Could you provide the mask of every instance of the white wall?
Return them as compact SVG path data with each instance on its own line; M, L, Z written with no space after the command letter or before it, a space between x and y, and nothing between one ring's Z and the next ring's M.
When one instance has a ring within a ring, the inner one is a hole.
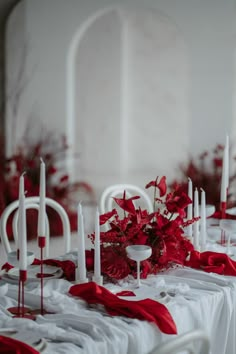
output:
M235 84L234 57L236 38L235 23L236 17L234 0L148 0L144 1L134 0L66 0L29 0L25 2L21 25L17 24L17 28L24 32L28 48L26 71L29 78L20 104L18 117L12 117L8 110L7 124L8 128L16 118L17 120L16 139L9 141L8 149L9 153L24 133L25 122L30 116L38 117L44 122L46 129L52 129L60 133L66 132L68 127L65 118L67 114L66 99L67 95L66 72L67 55L71 41L78 28L97 11L115 4L129 5L131 12L143 9L155 13L162 19L166 19L175 30L176 35L183 43L183 57L179 56L175 60L186 60L182 72L178 69L175 79L157 74L159 88L172 87L177 104L167 110L168 106L166 102L163 118L160 123L160 109L164 96L159 96L158 104L153 104L154 110L148 109L150 98L140 85L144 77L151 81L156 74L150 63L150 54L146 72L139 52L141 42L139 36L136 55L131 61L136 65L127 73L132 77L126 114L129 110L129 129L132 133L129 140L127 165L128 171L124 177L140 184L154 178L154 174L168 173L171 179L178 162L184 159L190 153L196 154L219 143L224 143L226 131L233 133L235 114L233 110L233 88ZM108 183L112 182L119 172L120 162L116 151L108 151L103 167L99 147L106 138L111 147L114 142L114 136L110 134L96 140L94 132L91 139L91 150L95 147L94 155L98 160L100 170L107 167L103 175L98 171L89 169L83 174L78 164L78 177L85 177L100 190ZM116 116L122 108L115 104L122 99L119 95L112 100L112 90L109 86L110 97L104 96L104 102L108 102L110 106L106 113ZM97 104L93 105L92 100L88 116L94 115L94 128L97 124L95 112L99 109L99 114L105 113ZM166 117L170 118L175 126L169 132L157 129L166 121ZM142 130L145 138L144 147L148 149L144 154L141 142L137 146L137 140L142 138ZM113 76L113 86L119 87L119 78ZM166 60L174 59L171 52L166 51ZM14 26L9 21L8 31L12 33ZM190 122L190 129L186 129L185 118ZM83 155L88 162L92 153ZM86 80L86 75L80 74L81 79ZM135 41L136 30L133 34L133 46ZM9 33L9 39L11 44L13 36ZM92 87L91 75L88 89ZM151 82L150 89L157 84ZM79 153L84 148L79 145ZM118 48L120 43L116 36ZM145 41L141 40L143 49ZM81 135L78 144L83 140ZM149 123L151 113L153 118ZM149 150L151 156L146 156ZM156 161L151 164L156 155ZM113 173L108 176L112 168ZM93 66L92 71L97 72ZM134 162L140 158L139 163ZM183 147L179 147L183 141ZM155 148L157 153L153 154Z

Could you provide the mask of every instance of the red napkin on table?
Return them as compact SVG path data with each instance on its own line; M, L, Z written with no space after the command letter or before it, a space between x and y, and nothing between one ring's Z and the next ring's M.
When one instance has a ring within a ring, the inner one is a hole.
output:
M39 354L39 352L37 351L32 347L22 342L15 339L3 336L0 336L0 353L9 354Z
M73 286L69 289L69 293L74 296L77 296L83 299L90 304L103 304L108 314L115 316L124 316L132 318L136 318L140 320L146 320L155 323L159 328L163 332L167 334L177 334L177 329L174 321L171 315L166 307L162 304L150 299L146 299L137 301L130 301L121 299L111 292L103 287L98 285L94 282L88 282L90 283L78 284Z
M74 281L75 279L75 264L73 261L67 260L62 261L53 259L47 259L43 261L43 264L54 266L61 268L63 271L64 277L69 281ZM33 263L33 265L40 265L41 263L42 262L38 259L35 259Z
M73 261L67 260L62 261L58 260L51 259L47 259L43 261L43 264L59 267L63 270L64 277L69 281L74 281L75 279L75 264ZM12 268L14 267L8 263L5 263L2 267L2 269L6 269L7 271ZM42 262L38 259L35 259L32 265L40 265L41 263Z
M211 214L210 218L221 219L222 219L222 215L221 211L217 211L212 215ZM227 219L236 219L236 215L228 214L226 212L225 217Z
M184 265L194 268L203 270L207 272L212 272L223 275L227 275L236 276L236 261L233 261L227 254L209 251L203 252L201 253L197 251L192 251L190 255L190 259L184 263L186 264Z

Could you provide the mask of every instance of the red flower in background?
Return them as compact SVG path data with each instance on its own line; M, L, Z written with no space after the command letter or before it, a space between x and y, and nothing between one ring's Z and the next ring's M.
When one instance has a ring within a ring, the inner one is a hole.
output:
M27 192L27 196L39 196L40 165L40 157L44 160L46 168L46 195L61 204L65 209L69 217L72 232L77 230L77 215L76 206L79 199L79 195L83 194L89 200L94 200L94 193L93 189L88 183L81 181L71 183L63 165L64 160L67 147L64 136L58 138L53 135L43 137L37 142L31 143L26 137L24 140L24 145L19 146L15 154L9 158L1 157L1 168L0 181L1 185L0 202L0 212L1 214L5 207L18 198L19 190L19 179L21 174L25 171L25 189ZM50 234L54 236L62 235L63 230L61 221L56 211L47 206L47 211L50 227ZM27 210L27 219L31 221L27 223L27 234L28 240L37 236L37 222L38 212L35 210ZM8 235L12 235L11 219L9 219L8 228Z
M185 214L184 208L192 201L181 190L177 189L166 195L166 177L161 177L158 183L158 179L147 184L146 188L154 187L154 212L150 213L146 210L140 208L136 209L132 201L138 197L126 199L124 194L122 199L115 198L116 204L125 211L124 216L120 217L116 208L100 217L100 224L102 225L109 221L109 230L100 232L101 246L101 266L103 274L112 279L120 279L125 277L130 274L136 275L137 268L135 262L127 257L126 248L129 245L141 244L152 246L152 254L150 258L141 263L142 272L140 276L145 277L151 273L155 273L164 268L169 267L174 263L184 264L186 258L193 247L184 234L183 226L185 225L183 218ZM156 190L159 190L160 197L155 199ZM92 242L94 242L94 233L91 237ZM161 205L163 211L160 211L159 204Z
M181 176L178 180L174 180L170 185L170 189L177 185L186 193L188 189L188 177L192 180L193 186L199 189L202 188L206 193L206 200L207 204L215 205L216 210L220 210L220 195L221 181L222 169L223 157L224 145L217 144L213 149L209 151L205 151L198 156L194 159L190 158L188 162L185 164L180 165L179 169L180 169ZM236 205L235 187L236 177L236 173L232 168L230 169L235 172L230 176L229 181L229 185L227 201L227 209Z

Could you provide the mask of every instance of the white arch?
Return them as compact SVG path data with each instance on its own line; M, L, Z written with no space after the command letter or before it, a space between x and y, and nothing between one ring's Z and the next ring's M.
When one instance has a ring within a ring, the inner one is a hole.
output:
M81 41L84 35L87 31L97 20L106 15L114 11L118 14L118 16L122 24L123 18L120 8L116 6L112 6L100 10L95 13L88 18L78 29L74 35L71 42L68 53L67 57L66 66L66 113L67 135L68 143L69 147L67 156L68 170L70 175L74 180L74 170L71 163L73 159L73 147L75 142L74 127L76 116L75 108L76 104L76 71L75 73L76 65L76 55L78 51Z
M140 9L124 6L112 6L98 11L87 19L78 29L75 33L70 44L67 58L66 77L67 88L66 97L68 142L71 149L68 152L68 170L73 179L75 178L75 167L71 161L77 145L75 132L78 110L78 61L80 57L80 50L84 44L85 34L92 26L100 24L99 20L104 16L116 14L119 34L119 57L120 63L119 72L120 78L118 90L120 90L119 100L119 125L116 123L116 141L111 141L112 131L109 137L114 158L117 164L112 165L112 172L103 169L107 179L105 183L100 170L96 177L96 184L97 192L107 183L126 181L142 185L146 182L146 174L156 175L156 168L162 174L168 174L173 172L173 166L182 160L187 156L189 143L189 127L187 97L188 72L187 68L186 45L183 37L173 21L158 11L153 11L140 6ZM91 157L95 167L97 162L89 150L84 151L88 162ZM94 177L95 169L87 173L85 170L85 178ZM148 116L152 129L148 124L143 126L143 117ZM172 146L165 137L168 132L173 142ZM179 78L183 90L177 90ZM102 162L105 168L107 154ZM156 167L154 160L158 160L158 167ZM159 150L155 147L158 140ZM93 109L87 113L96 113ZM146 34L150 36L146 42ZM118 138L118 128L121 132ZM119 138L119 147L116 143ZM159 80L154 79L158 75ZM163 81L165 85L159 85ZM88 149L92 145L87 144ZM157 114L158 120L154 119ZM107 125L107 130L111 127Z

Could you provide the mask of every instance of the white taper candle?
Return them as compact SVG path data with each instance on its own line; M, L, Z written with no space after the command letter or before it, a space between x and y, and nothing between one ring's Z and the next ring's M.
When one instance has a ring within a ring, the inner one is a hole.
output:
M23 174L20 178L20 188L19 203L19 207L18 228L18 232L19 244L18 242L19 248L19 269L22 270L27 270L27 246L26 215L25 201L24 186L24 179Z
M19 202L20 204L20 196L23 195L24 195L24 176L25 172L20 176L19 185L19 192L18 196ZM20 249L19 244L19 232L18 235L17 244L17 248L18 250ZM18 226L19 224L19 216L18 218Z
M78 272L77 279L75 279L81 283L87 281L86 274L86 266L85 247L85 240L84 227L84 223L82 209L81 203L79 203L78 206Z
M100 217L98 209L97 208L95 215L95 251L94 270L94 280L99 283L101 278L101 263L100 244Z
M45 225L46 219L46 183L45 164L44 162L41 158L40 169L40 182L39 201L39 205L38 222L38 226L37 233L38 231L38 236L45 236L46 234L46 223Z
M229 145L228 136L226 136L226 141L224 149L222 167L221 185L221 189L220 198L221 203L226 203L227 201L227 192L229 184Z
M206 247L206 233L207 235L206 228L206 196L205 192L201 187L201 201L200 218L201 216L200 223L200 243L201 251L204 251Z
M196 250L199 250L199 221L195 221L193 225L193 243ZM195 188L194 195L194 218L199 217L199 199L198 190L199 189Z
M192 181L188 176L188 196L193 202L193 190ZM190 203L187 207L187 220L191 220L193 217L193 203ZM190 238L190 241L192 241L193 231L192 224L189 224L186 231L188 237Z

